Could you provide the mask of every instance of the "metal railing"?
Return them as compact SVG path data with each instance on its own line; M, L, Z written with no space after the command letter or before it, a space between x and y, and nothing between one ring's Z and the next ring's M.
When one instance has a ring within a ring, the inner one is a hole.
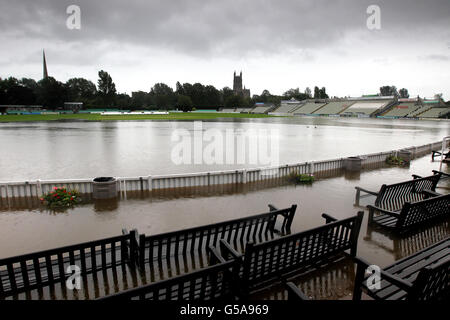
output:
M285 165L274 167L266 167L247 169L191 173L181 174L159 175L151 175L135 177L116 177L119 194L129 191L147 191L178 188L184 188L219 185L244 184L254 182L259 182L273 179L277 179L289 176L293 172L301 174L315 174L344 168L344 162L345 158L339 158L330 160L316 161ZM0 182L0 199L3 198L39 197L50 191L55 187L65 187L69 189L75 189L84 194L90 194L93 190L93 178L89 179L38 180L30 181ZM383 163L389 155L395 155L399 150L393 150L391 151L361 155L357 156L362 158L362 169L372 164ZM433 143L401 149L406 150L411 152L414 157L422 156L434 150L442 148L442 141Z

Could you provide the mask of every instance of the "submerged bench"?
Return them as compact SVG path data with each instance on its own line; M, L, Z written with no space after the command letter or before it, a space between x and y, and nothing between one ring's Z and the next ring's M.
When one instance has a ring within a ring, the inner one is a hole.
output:
M75 270L68 270L68 266L75 265L79 267L80 276L84 279L87 274L95 274L109 269L133 267L136 256L136 231L132 230L127 234L48 250L12 257L4 259L0 259L0 299L35 289L41 289L44 287L54 287L55 284L61 283L61 287L65 287L65 282L70 276L74 274Z
M367 190L360 187L355 187L356 191L355 203L359 206L359 201L361 197L361 191L367 194L377 196L374 205L385 210L393 211L397 211L401 209L404 203L409 202L415 202L423 200L429 197L430 195L429 191L435 192L436 187L443 173L435 171L433 175L426 177L421 177L413 175L415 179L399 183L389 185L383 184L378 192Z
M233 300L235 296L235 292L237 284L236 280L237 264L236 260L226 261L217 253L213 247L209 247L208 250L211 255L211 265L205 268L168 279L125 291L98 299L99 300L186 300L190 301Z
M322 226L302 232L293 234L280 238L257 244L248 243L243 254L238 253L225 239L220 241L220 251L225 260L231 257L240 262L241 268L239 273L240 279L241 295L245 297L250 293L281 279L301 270L311 269L334 256L345 253L352 256L356 255L358 237L364 212L360 211L356 216L346 219L338 220L326 214L322 214L326 220L326 224Z
M293 205L289 208L279 210L269 204L271 211L266 213L251 216L212 224L155 235L147 236L143 234L139 235L138 250L138 264L142 274L148 282L152 282L182 274L208 266L208 250L209 246L217 247L221 239L225 239L236 251L243 251L247 243L251 241L258 243L279 237L289 233L297 206Z
M425 200L414 202L408 202L404 203L400 211L393 211L381 208L375 205L369 205L369 223L375 223L382 227L394 230L398 232L404 232L413 228L424 224L434 219L450 215L450 194L435 196ZM374 212L378 212L381 214L374 216Z
M217 246L220 239L226 239L235 245L236 250L245 246L248 241L266 241L289 233L296 209L296 205L279 210L269 204L271 211L263 214L152 236L138 235L136 230L129 231L123 230L123 235L27 254L4 259L0 259L0 299L16 299L24 295L26 299L35 298L39 299L45 296L50 299L59 298L66 299L69 292L76 299L88 299L111 294L190 272L211 266L209 246ZM75 292L66 288L66 280L76 272L76 267L80 267L79 274L81 276L82 290ZM68 266L77 266L71 271ZM182 269L179 264L184 264Z
M368 276L365 275L366 270L370 263L360 258L355 258L358 265L355 280L355 287L353 297L354 300L360 300L363 290L368 296L378 300L446 300L450 299L450 238L447 238L415 254L400 260L389 266L381 270L380 277L381 275L380 289L369 289L367 284Z

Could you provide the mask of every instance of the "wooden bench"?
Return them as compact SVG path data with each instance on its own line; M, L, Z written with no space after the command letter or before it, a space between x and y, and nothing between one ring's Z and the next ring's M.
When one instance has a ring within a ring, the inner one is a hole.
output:
M442 156L445 163L446 161L446 163L450 162L450 151L446 152L443 153L442 150L440 151L433 150L432 153L432 161L434 161L434 158L437 156Z
M238 251L242 251L249 241L258 243L279 237L289 233L296 210L296 205L283 209L276 209L273 205L269 205L270 212L233 220L161 234L148 236L144 234L139 235L138 252L138 264L142 274L146 278L144 282L154 282L209 266L208 257L208 246L217 247L220 239L225 239Z
M360 258L355 258L358 265L355 280L355 287L353 297L354 300L361 300L362 291L374 299L381 300L446 300L450 299L450 237L414 254L401 260L381 270L380 274L381 278L379 289L369 289L367 283L369 276L366 276L366 270L370 263Z
M360 211L356 216L342 220L338 220L326 214L322 214L326 220L326 224L322 226L302 232L293 234L280 238L257 244L248 243L243 254L236 252L232 246L225 240L220 240L220 251L225 259L233 258L240 262L241 266L240 273L241 294L244 298L250 293L275 282L301 270L311 269L334 256L345 253L349 249L351 257L356 255L358 237L364 212Z
M374 205L380 208L391 211L397 211L401 209L404 203L409 202L415 202L423 200L431 196L433 192L435 192L436 187L443 173L436 171L433 175L426 177L413 176L413 180L403 182L389 185L383 184L378 192L367 190L360 187L355 187L356 191L355 204L358 205L361 197L362 199L361 192L371 195L376 196L376 199Z
M236 275L237 269L237 260L226 261L217 253L213 247L209 247L208 250L211 255L211 266L182 275L143 286L125 291L98 299L99 300L186 300L190 301L233 300L235 296L235 292L237 284L237 279Z
M77 265L80 269L80 275L83 279L89 274L94 274L111 269L120 268L125 269L134 266L134 261L136 253L136 232L134 230L127 234L53 249L18 256L2 259L0 259L0 299L16 295L22 292L49 287L54 288L56 283L61 283L60 288L63 292L65 289L65 281L73 274L74 270L69 273L67 269L71 265Z
M375 205L369 205L369 223L375 223L380 226L386 228L399 232L404 232L418 226L420 226L432 220L442 217L448 216L450 213L450 194L445 195L439 195L425 200L414 202L408 202L404 203L400 211L393 211L381 208ZM378 212L381 214L374 216L374 212Z

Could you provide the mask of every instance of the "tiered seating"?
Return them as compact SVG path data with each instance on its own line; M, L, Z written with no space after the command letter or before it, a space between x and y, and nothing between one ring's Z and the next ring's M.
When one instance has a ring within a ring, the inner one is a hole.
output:
M430 109L431 109L431 106L429 105L423 105L415 111L407 115L408 119L409 118L419 117L420 115L421 114Z
M270 108L274 107L272 106L256 106L252 111L251 109L251 113L263 114L268 112Z
M309 102L307 103L301 107L299 109L295 110L294 114L312 114L318 109L324 106L326 104L324 103L319 103Z
M384 116L393 117L404 117L420 108L422 106L421 104L417 104L417 102L399 102L399 104L395 106L389 111L385 114L384 115Z
M232 113L236 112L237 109L233 109L229 108L231 109L223 109L219 112L226 113Z
M304 104L302 103L284 103L282 102L280 107L273 112L280 113L291 113L295 111L298 108Z
M370 115L376 111L384 107L389 103L392 101L358 101L343 112L343 114L349 114L356 115L360 114L365 115Z
M419 115L419 117L426 118L437 118L446 114L450 112L450 107L439 108L435 107L433 108L432 108Z
M350 106L354 103L353 102L345 101L339 101L337 102L330 102L327 104L322 108L316 112L315 111L316 114L325 115L329 115L338 114L345 110Z

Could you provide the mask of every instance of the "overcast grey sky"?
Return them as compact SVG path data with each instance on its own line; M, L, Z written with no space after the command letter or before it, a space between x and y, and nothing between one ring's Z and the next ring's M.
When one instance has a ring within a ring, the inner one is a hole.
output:
M88 0L84 1L46 0L0 0L0 77L14 76L40 79L42 75L42 49L45 48L49 74L61 81L74 77L85 77L97 83L97 72L102 68L110 73L119 92L146 91L156 82L164 82L174 88L176 81L211 84L219 88L232 85L232 72L243 70L243 83L254 94L260 94L264 88L279 95L288 88L326 86L329 95L340 96L377 93L380 85L394 85L408 88L411 95L431 97L436 93L443 93L446 100L450 99L450 0L335 0L222 0L164 0ZM81 8L81 30L68 30L66 8L73 3ZM381 30L367 29L367 7L373 3L381 8Z

